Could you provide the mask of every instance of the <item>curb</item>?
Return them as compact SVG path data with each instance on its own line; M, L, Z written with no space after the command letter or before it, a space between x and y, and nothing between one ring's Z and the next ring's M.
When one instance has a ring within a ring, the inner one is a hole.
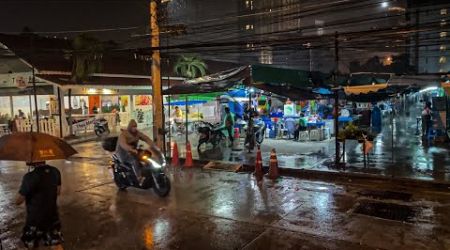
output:
M450 182L446 182L429 180L420 180L401 177L390 177L378 175L362 173L342 172L337 172L313 170L299 169L285 168L279 167L280 175L298 178L322 181L346 182L346 183L354 181L362 181L379 182L380 184L384 184L388 183L413 188L425 188L434 189L442 191L450 191ZM198 160L194 159L194 167L199 168L208 163L210 160ZM242 168L239 172L254 172L254 166L244 164ZM263 172L267 173L269 168L268 166L263 166ZM180 166L183 167L184 158L180 158Z
M100 141L97 139L100 139L96 137L94 138L95 137L91 138L77 139L69 140L65 140L68 144L73 145L81 144L83 143L95 141Z

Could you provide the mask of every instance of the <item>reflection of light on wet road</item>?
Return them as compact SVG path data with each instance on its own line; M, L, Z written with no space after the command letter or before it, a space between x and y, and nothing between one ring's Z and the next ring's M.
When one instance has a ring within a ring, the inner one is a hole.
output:
M154 249L154 242L153 235L153 231L150 225L147 225L144 229L144 241L146 249L151 250L149 249Z
M313 199L314 206L316 210L316 214L321 218L317 218L320 220L323 220L327 218L330 214L329 208L330 202L330 194L328 193L315 193Z
M327 187L321 186L316 188L319 190L326 190L330 189Z
M234 193L230 191L228 192L224 192L219 194L215 194L213 200L213 205L214 213L219 214L223 216L231 216L235 207L231 204L229 204L233 199L233 197Z
M167 220L163 219L158 219L155 224L154 227L154 238L157 239L161 239L166 238L169 228L169 223Z

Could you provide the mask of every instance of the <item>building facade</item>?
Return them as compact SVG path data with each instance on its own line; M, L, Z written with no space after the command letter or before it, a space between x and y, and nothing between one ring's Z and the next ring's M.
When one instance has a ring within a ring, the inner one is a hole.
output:
M411 62L417 67L417 73L441 73L450 71L450 2L445 0L432 0L428 1L410 0L408 3L408 17L410 24L417 32L411 32L409 39L410 47L409 45Z

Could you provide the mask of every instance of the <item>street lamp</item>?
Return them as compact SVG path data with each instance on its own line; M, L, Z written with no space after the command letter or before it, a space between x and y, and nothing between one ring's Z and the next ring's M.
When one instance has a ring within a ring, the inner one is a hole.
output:
M389 4L388 2L382 2L381 5L381 7L386 8L390 5Z

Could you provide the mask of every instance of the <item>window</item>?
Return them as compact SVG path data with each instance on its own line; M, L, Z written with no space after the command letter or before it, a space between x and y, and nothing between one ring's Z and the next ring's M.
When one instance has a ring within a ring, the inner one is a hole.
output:
M443 8L445 9L441 9L440 11L441 15L447 15L447 9Z
M445 26L447 23L445 19L442 19L440 23L441 26Z
M273 63L273 59L272 50L269 48L262 48L260 58L260 63L265 64L271 64Z
M248 24L245 26L246 30L253 30L254 28L255 27L251 24Z
M440 47L440 51L445 51L446 49L446 45L441 45Z
M246 8L252 10L253 10L253 1L252 0L248 0L246 1L245 2Z
M440 36L441 38L445 38L447 36L447 32L440 32Z
M318 36L319 35L323 35L324 33L324 29L322 28L318 28L317 31Z
M443 56L442 55L439 59L439 63L441 64L445 64L447 60L447 58Z

